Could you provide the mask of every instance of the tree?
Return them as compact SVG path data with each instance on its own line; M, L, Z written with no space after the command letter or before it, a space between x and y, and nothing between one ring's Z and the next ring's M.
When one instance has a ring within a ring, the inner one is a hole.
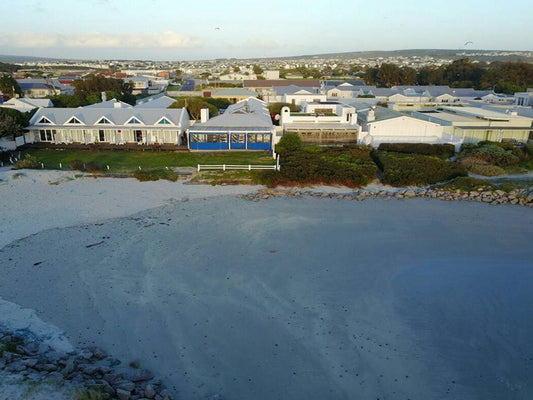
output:
M391 87L400 83L400 69L397 65L388 63L383 63L380 67L377 76L377 83L381 86Z
M23 128L27 127L31 118L37 109L35 109L29 112L23 113L13 109L0 108L0 137L5 137L12 136L13 139L23 133Z
M201 108L208 108L210 116L214 116L218 115L218 111L217 107L207 102L204 98L200 97L180 97L168 108L186 108L188 112L190 117L195 120L199 120L201 116Z
M258 65L253 65L253 70L254 74L259 75L263 73L264 72L263 68L262 68Z
M416 82L417 75L417 71L413 68L409 67L402 67L400 70L400 84L403 85L414 85Z
M8 95L11 97L15 97L15 94L22 95L22 91L19 85L15 79L11 75L7 74L0 74L0 90L4 95Z
M367 67L365 70L364 78L366 86L367 85L375 85L377 81L378 68Z
M0 62L0 72L14 73L20 69L21 68L17 65L6 63Z

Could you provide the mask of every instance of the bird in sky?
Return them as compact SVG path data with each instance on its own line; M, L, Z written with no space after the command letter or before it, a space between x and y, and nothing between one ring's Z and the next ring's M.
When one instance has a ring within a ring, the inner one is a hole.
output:
M215 30L220 30L220 27L215 27Z
M469 44L473 44L473 42L472 41L469 41L465 42L464 46L467 46Z

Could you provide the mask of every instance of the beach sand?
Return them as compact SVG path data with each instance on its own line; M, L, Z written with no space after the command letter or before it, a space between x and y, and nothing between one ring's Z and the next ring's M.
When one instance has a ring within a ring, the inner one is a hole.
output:
M41 319L62 329L73 345L97 345L125 362L135 358L161 378L180 399L205 399L217 394L228 400L253 399L529 399L533 390L533 290L533 212L523 207L423 199L351 201L331 199L271 199L254 203L228 195L211 197L199 195L187 202L158 200L162 206L115 219L95 211L75 225L44 223L24 237L27 230L15 230L14 240L0 251L0 297L23 307L35 310ZM113 179L86 180L97 190ZM51 186L65 192L74 181ZM114 196L102 195L102 204L112 204ZM207 193L224 194L220 188L205 187ZM128 191L139 191L140 183L130 182ZM59 199L54 209L59 210L67 205ZM161 198L178 197L172 191ZM138 196L153 196L150 189Z

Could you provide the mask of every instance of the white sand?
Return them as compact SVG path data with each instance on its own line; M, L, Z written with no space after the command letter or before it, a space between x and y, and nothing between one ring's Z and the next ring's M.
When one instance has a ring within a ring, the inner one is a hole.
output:
M40 318L63 329L72 343L82 345L96 344L122 360L136 358L170 384L180 399L203 399L217 393L225 399L462 399L529 399L533 389L533 290L533 214L530 208L420 199L354 202L331 199L274 199L253 203L230 196L209 198L169 204L124 218L105 221L99 207L86 208L87 220L102 223L47 230L4 247L0 252L0 297L37 311ZM94 201L113 205L112 181L84 179L93 189L81 192ZM65 209L64 194L74 181L54 186L60 193L54 209ZM140 195L139 182L122 180L124 193ZM45 228L54 226L51 218L42 220ZM229 189L205 187L205 193ZM180 196L166 191L162 199ZM153 192L141 193L151 200ZM17 214L16 206L6 210ZM104 187L108 191L97 200Z
M257 190L258 186L218 186L215 192L211 186L199 185L188 185L181 182L158 181L141 183L133 178L116 179L106 178L95 179L90 176L75 178L80 173L42 170L13 170L5 167L0 169L0 248L8 243L46 229L70 226L83 223L95 222L111 218L127 216L140 211L178 201L207 197L216 194L232 194L247 193Z

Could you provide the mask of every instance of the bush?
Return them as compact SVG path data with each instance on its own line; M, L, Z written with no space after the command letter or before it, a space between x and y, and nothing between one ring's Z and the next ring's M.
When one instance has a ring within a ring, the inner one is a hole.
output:
M271 187L280 185L287 186L309 185L316 184L342 185L350 187L356 187L368 184L376 178L377 168L370 156L371 148L367 146L323 147L314 146L309 148L305 147L298 150L284 152L280 155L281 171L261 171L258 175L258 181Z
M87 171L92 173L99 172L103 172L105 168L104 167L102 164L98 163L93 161L94 162L91 162L87 163L86 167Z
M417 154L410 154L392 153L380 151L373 152L374 159L382 171L382 183L389 184L395 186L420 185L427 185L452 179L459 176L466 176L467 174L465 167L457 163L445 161L437 157Z
M495 165L502 167L518 163L520 161L520 157L513 153L523 153L523 157L527 157L526 153L514 145L512 149L507 149L505 148L511 145L489 142L480 142L480 144L472 146L473 145L468 146L464 145L459 157L460 160L464 158L472 158L485 163Z
M506 171L502 168L494 165L480 164L473 164L468 170L474 174L485 176L497 176L506 174Z
M149 170L151 171L139 170L134 172L133 176L142 182L147 181L156 181L162 179L173 181L178 181L178 176L173 171L165 169L158 169L156 170Z
M85 163L83 161L79 160L74 160L71 164L71 168L72 170L85 171L86 169Z
M39 168L40 164L37 158L34 156L28 153L24 154L24 158L14 163L15 168L21 169L23 168L32 169Z
M381 151L387 151L401 153L414 154L418 154L436 156L446 159L452 157L455 153L455 149L454 145L450 144L437 144L415 143L381 143L378 149Z
M288 133L283 135L278 143L275 148L276 153L282 153L296 151L302 149L302 141L299 135L295 133Z

